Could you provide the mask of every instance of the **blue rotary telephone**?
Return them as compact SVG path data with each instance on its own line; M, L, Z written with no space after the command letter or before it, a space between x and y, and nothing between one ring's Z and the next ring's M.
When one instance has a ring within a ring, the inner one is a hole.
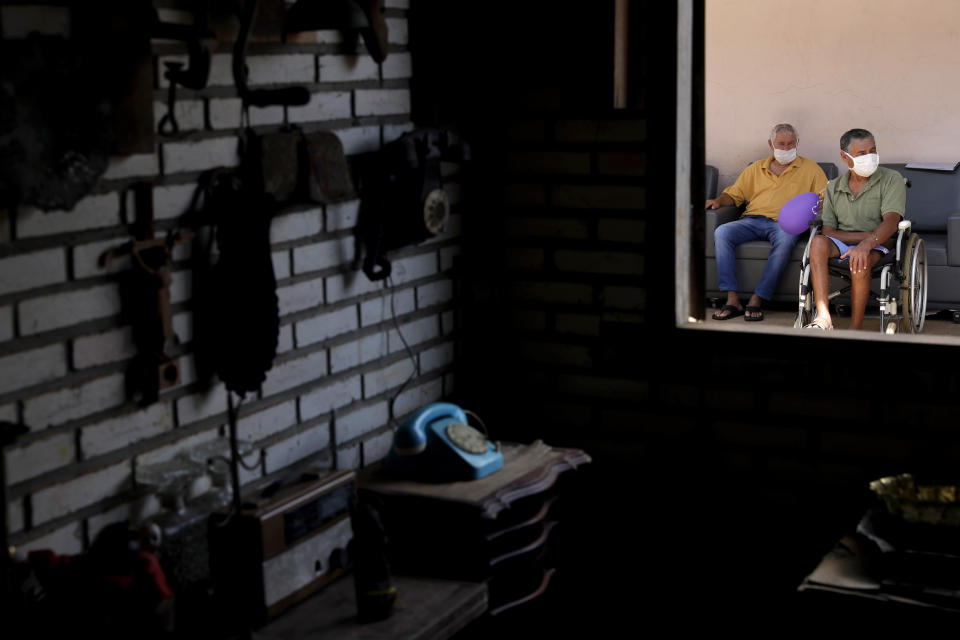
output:
M503 458L498 446L488 440L485 435L467 423L467 414L455 404L439 402L424 406L411 415L395 432L393 444L384 463L385 469L397 475L428 481L444 481L467 480L482 478L502 468Z

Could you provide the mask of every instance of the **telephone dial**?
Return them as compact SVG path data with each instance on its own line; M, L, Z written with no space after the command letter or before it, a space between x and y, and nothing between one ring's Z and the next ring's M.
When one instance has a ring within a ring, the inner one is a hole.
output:
M443 481L466 480L482 478L502 468L503 458L498 446L489 440L486 435L469 425L466 413L455 404L439 402L424 406L411 415L395 432L393 444L384 463L385 469L394 474L423 480Z

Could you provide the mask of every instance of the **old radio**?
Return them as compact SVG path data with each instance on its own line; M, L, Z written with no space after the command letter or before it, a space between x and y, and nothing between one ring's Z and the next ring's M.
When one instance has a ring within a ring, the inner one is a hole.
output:
M244 617L247 624L259 626L340 576L350 567L350 549L353 536L350 514L356 495L355 475L351 470L335 471L323 469L305 472L292 482L272 484L245 498L239 514L219 513L211 515L208 526L211 574L217 599L228 606L231 612Z

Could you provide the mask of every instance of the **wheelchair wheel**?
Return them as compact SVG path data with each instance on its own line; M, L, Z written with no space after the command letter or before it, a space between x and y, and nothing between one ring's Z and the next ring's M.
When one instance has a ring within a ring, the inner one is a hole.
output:
M903 271L903 279L901 283L901 304L904 328L911 333L922 333L925 319L927 295L927 266L925 246L922 238L915 234L911 234L904 253L905 259Z

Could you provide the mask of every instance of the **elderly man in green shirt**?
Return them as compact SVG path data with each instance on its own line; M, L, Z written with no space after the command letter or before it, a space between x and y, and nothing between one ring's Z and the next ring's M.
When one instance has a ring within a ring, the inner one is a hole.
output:
M816 305L816 317L806 328L828 330L833 328L828 303L829 278L826 261L831 258L849 260L851 279L851 329L861 330L869 293L871 269L893 246L900 221L905 213L906 192L902 175L880 165L874 135L865 129L850 129L840 139L841 158L850 170L827 185L822 212L822 233L814 237L810 252L811 277Z

